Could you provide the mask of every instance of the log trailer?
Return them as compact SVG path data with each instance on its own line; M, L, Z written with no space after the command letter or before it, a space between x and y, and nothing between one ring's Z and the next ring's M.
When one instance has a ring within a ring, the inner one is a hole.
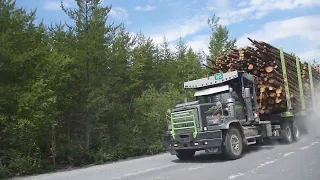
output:
M255 82L256 77L246 72L235 71L224 73L218 73L208 77L185 82L184 85L185 90L190 89L194 90L195 101L185 102L181 104L177 104L172 110L168 110L169 120L166 142L167 151L172 155L176 155L181 160L189 160L193 158L196 151L205 150L205 152L213 154L222 154L230 160L241 158L246 146L261 143L266 139L277 139L285 143L291 143L298 140L300 136L299 129L296 123L298 119L302 119L307 114L313 110L307 109L303 103L300 110L292 111L284 59L282 59L284 66L283 76L286 93L287 110L276 114L264 115L259 115L258 94L257 87ZM297 73L299 85L301 102L305 101L303 91L300 70ZM314 107L316 102L314 91L312 90L313 102ZM312 71L309 67L309 76L312 77ZM313 88L312 80L309 85ZM300 69L300 65L297 63L298 69Z

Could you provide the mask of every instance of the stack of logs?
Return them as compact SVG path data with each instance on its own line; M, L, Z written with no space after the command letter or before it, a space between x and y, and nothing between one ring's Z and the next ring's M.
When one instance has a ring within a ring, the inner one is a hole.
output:
M307 64L306 62L302 64L301 72L302 76L303 86L306 102L306 107L312 107L312 97L311 93L310 80L308 66L308 62ZM315 93L318 94L319 94L320 90L320 87L318 86L320 83L320 66L318 65L312 65L312 69L311 67L312 73L313 81Z
M221 72L240 71L245 71L258 77L257 83L259 90L259 110L260 114L272 114L286 111L287 107L286 96L283 77L280 54L280 50L267 43L250 39L249 39L254 47L248 47L248 46L237 49L231 49L226 55L216 58L216 61L211 61L213 73ZM301 106L296 65L296 57L290 54L284 52L284 57L286 64L286 68L291 99L293 109L301 109ZM309 79L308 72L308 67L303 64L299 61L304 82L304 86L305 91L311 88L307 84ZM314 76L320 77L319 68L313 67ZM307 94L305 102L311 102L311 98ZM316 79L316 80L320 82L320 78Z

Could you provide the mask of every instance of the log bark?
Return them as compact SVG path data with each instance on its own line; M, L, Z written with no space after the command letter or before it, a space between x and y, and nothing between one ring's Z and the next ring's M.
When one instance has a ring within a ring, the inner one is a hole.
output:
M286 104L286 95L284 87L284 83L280 53L281 50L265 42L255 40L248 38L252 43L253 47L247 46L231 50L223 56L217 58L212 65L212 72L221 72L242 71L253 74L257 77L257 83L260 94L258 98L259 108L260 114L267 114L285 111L287 109ZM289 90L292 103L294 109L300 108L301 104L300 100L296 62L296 57L288 53L284 52L284 56L286 65ZM310 81L308 70L308 64L299 62L301 67L301 71L306 102L311 102L310 87L309 83ZM320 84L320 65L312 66L313 80L314 84Z

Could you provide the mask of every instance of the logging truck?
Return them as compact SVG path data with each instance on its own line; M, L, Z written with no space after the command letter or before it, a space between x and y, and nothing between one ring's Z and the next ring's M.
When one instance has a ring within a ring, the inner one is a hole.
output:
M204 150L206 153L215 154L223 154L227 159L234 160L242 157L245 147L249 145L258 144L262 144L265 139L276 139L286 143L291 143L298 140L300 136L299 126L297 126L297 122L309 113L309 109L302 102L301 108L293 110L284 58L281 58L282 66L282 74L284 82L285 94L287 107L285 111L264 115L259 112L259 102L258 104L259 93L256 81L258 79L255 75L242 71L234 71L223 73L216 73L211 76L186 82L184 82L184 89L192 91L195 98L191 101L178 104L172 109L167 110L168 128L167 134L165 142L167 150L171 155L175 155L181 160L191 160L194 156L196 151ZM300 89L299 94L301 102L305 101L302 86L300 63L297 63L297 75ZM312 71L309 67L309 77L312 77ZM315 105L315 98L313 98L313 105ZM312 80L310 86L313 88Z

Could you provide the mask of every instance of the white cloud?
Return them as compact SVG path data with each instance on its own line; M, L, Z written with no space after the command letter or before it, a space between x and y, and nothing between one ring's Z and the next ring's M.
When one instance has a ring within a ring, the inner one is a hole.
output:
M249 44L247 37L255 39L262 39L266 42L271 43L277 40L282 39L288 38L294 36L301 36L306 38L311 41L312 41L318 45L320 45L320 25L319 23L320 15L315 15L313 16L304 16L285 20L281 21L276 21L270 22L266 24L260 29L258 31L243 35L243 37L239 38L237 44L241 46Z
M229 0L208 0L207 3L207 8L210 10L222 10L220 9L226 10L230 8L230 4Z
M214 9L217 11L217 15L220 19L219 23L223 25L230 25L230 24L243 21L247 19L259 19L265 16L272 11L277 10L282 10L316 6L320 5L320 0L284 0L280 1L276 0L246 0L238 1L232 4L227 0L207 0L207 10L204 10L190 19L179 19L170 23L160 26L160 28L154 28L158 31L150 34L150 35L154 40L156 42L162 42L163 36L165 35L169 41L169 42L177 40L180 36L184 38L185 37L196 33L206 28L208 28L206 23L206 19L210 16L210 12L206 11L209 9ZM305 29L304 27L299 29Z
M300 57L301 61L306 61L311 62L315 59L319 64L320 62L320 48L318 49L314 49L307 51L296 54Z
M320 15L316 15L312 16L304 16L285 20L279 21L275 21L267 23L255 32L249 33L244 35L238 39L237 43L238 47L252 44L247 38L248 37L258 40L262 40L268 43L273 43L280 40L283 42L287 42L289 38L294 37L299 37L300 41L291 42L306 48L300 47L298 52L295 53L303 60L310 61L314 59L318 60L320 63L320 25L318 22L320 18ZM192 37L192 39L186 42L188 46L192 47L195 51L202 50L207 54L209 54L209 47L210 34L205 35L200 35ZM303 44L308 43L308 46L300 45ZM301 41L305 39L307 41Z
M153 28L151 30L147 35L154 39L154 42L159 43L163 42L163 38L165 35L169 42L173 42L181 37L184 38L200 32L205 29L209 30L206 19L212 16L210 9L214 9L216 14L220 19L219 23L223 25L229 25L238 22L244 21L248 19L259 19L264 17L273 11L290 10L309 7L320 6L320 0L284 0L280 1L276 0L239 0L235 1L225 0L207 0L206 7L201 9L199 13L190 18L177 19ZM319 26L315 19L320 19L319 15L310 19L310 17L300 17L300 18L283 21L277 21L272 23L269 23L262 27L259 31L248 34L238 40L238 44L242 45L250 43L246 38L248 36L262 37L256 39L261 39L265 41L274 41L278 39L282 39L293 36L303 36L309 39L314 39L314 41L319 40L320 36L315 35L320 32L314 28ZM209 34L206 41L204 37L187 41L189 45L196 49L203 49L207 54L208 48Z
M195 4L199 3L199 0L193 0L192 3Z
M57 11L62 10L60 6L61 6L61 1L46 1L44 5L44 9L48 10ZM63 1L63 5L67 8L70 8L71 7L71 3L68 1Z
M231 11L229 6L228 0L215 0L220 2L215 4L214 9L212 6L208 6L208 9L211 10L213 9L218 10L218 15L221 19L221 23L224 25L228 25L233 23L242 21L248 19L259 19L265 16L269 13L276 10L290 10L298 8L320 6L320 0L281 0L283 1L275 0L248 0L240 1Z
M242 1L238 3L237 6L239 7L243 7L248 6L250 2L248 1Z
M297 53L301 59L309 60L312 59L316 59L320 60L320 49L316 48L320 46L320 25L319 23L320 15L315 15L313 16L306 16L298 17L281 21L276 21L270 22L262 26L258 31L246 34L239 38L237 44L239 46L243 46L251 44L247 37L258 40L263 40L263 41L271 44L279 40L285 42L289 38L296 36L307 40L309 50L303 47L305 47L301 41L297 41L291 42L301 46L300 51L303 51Z
M145 5L147 6L142 7L144 6L139 6L135 7L135 10L138 11L152 11L156 9L156 6Z
M147 0L148 3L166 3L170 1L171 0Z
M207 23L206 19L209 17L205 15L197 15L190 19L183 19L185 20L178 19L174 21L170 22L166 25L157 28L156 32L149 33L148 35L153 38L154 42L159 43L163 42L163 37L166 36L167 40L170 42L174 41L180 38L181 37L183 38L189 35L191 35L205 28L207 28Z
M186 44L192 48L193 49L197 51L204 51L208 56L209 52L209 47L208 49L210 39L210 35L198 35L200 36L196 36L191 39L191 40L186 42Z
M125 21L127 21L129 18L129 16L126 10L126 9L119 7L112 7L112 8L109 14L110 16L118 20Z

